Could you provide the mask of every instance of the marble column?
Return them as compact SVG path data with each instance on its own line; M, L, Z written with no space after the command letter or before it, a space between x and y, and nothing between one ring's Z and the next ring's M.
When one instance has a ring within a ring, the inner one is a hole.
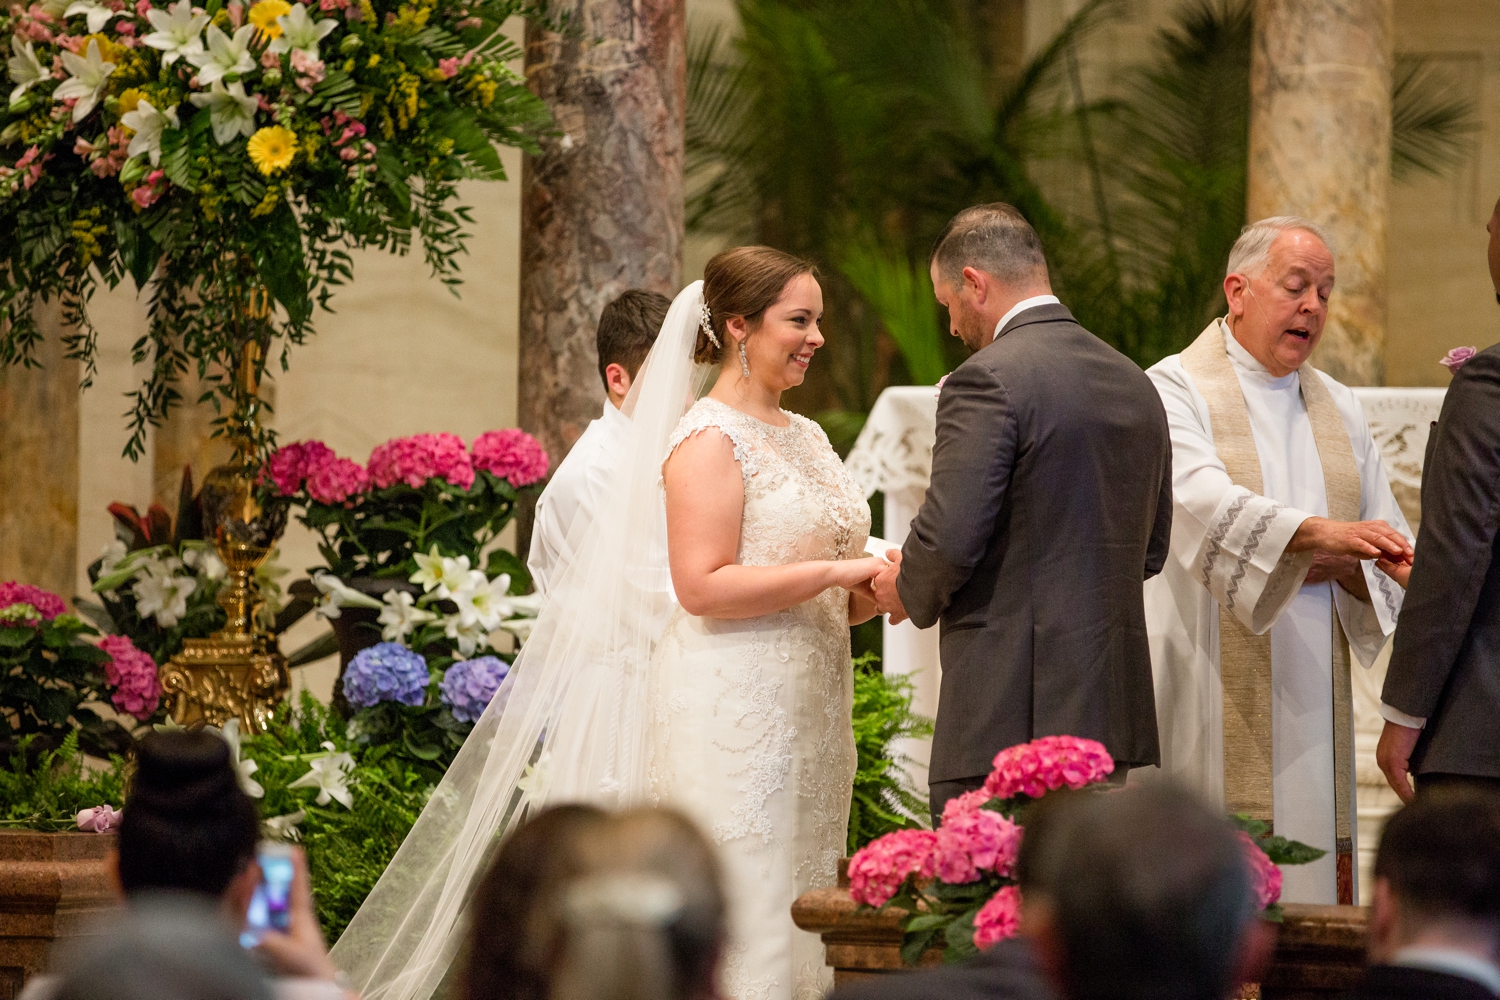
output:
M587 424L598 415L606 396L596 367L595 330L603 305L629 288L644 287L672 296L679 290L684 226L685 0L570 0L551 9L570 12L570 31L559 35L528 24L525 61L528 84L551 108L559 134L545 139L540 156L527 156L523 171L518 412L520 425L541 439L556 467Z
M215 411L212 402L198 402L209 385L198 378L195 363L177 386L183 400L154 431L152 455L152 486L153 502L161 504L176 519L183 467L191 466L194 489L201 487L204 476L212 468L229 460L233 451L224 437L213 437L213 421L223 412L228 413L228 404L221 399L222 411ZM262 396L272 391L273 385L269 382L262 387Z
M35 353L41 368L4 367L0 372L0 581L13 579L39 586L69 599L74 595L78 528L79 457L79 362L63 358L61 307L55 301L39 307L36 315L43 338Z
M1284 214L1302 215L1328 228L1335 246L1337 280L1327 326L1313 363L1348 385L1382 385L1387 308L1386 253L1389 202L1394 0L1255 0L1251 74L1251 111L1247 213L1249 220Z

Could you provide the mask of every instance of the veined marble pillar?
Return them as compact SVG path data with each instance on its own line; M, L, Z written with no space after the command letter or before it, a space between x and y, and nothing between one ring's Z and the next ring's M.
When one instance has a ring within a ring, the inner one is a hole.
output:
M571 30L562 35L527 25L526 72L530 87L550 106L561 134L544 140L542 154L526 158L523 174L520 343L518 408L520 425L541 439L555 466L602 407L606 395L597 370L595 330L603 306L630 287L644 287L672 296L679 290L684 226L685 0L570 0Z
M42 368L6 367L0 370L0 581L15 579L52 591L68 599L74 595L78 526L79 458L79 362L63 358L61 306L55 301L38 308L37 320L43 335L35 354Z
M1302 215L1328 228L1335 245L1337 279L1328 322L1313 362L1341 381L1353 385L1382 385L1387 307L1386 279L1394 0L1255 0L1247 211L1249 220L1285 214Z

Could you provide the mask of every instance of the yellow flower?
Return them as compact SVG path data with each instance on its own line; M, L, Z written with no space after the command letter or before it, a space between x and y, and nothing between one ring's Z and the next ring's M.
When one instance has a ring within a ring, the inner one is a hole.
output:
M251 136L248 142L248 153L253 163L261 173L267 176L290 165L297 147L296 136L289 130L279 125L260 129ZM262 3L271 2L279 2L279 0L261 0Z
M290 13L292 9L291 5L284 0L258 0L248 11L248 21L256 27L261 36L268 39L274 39L282 35L282 28L277 22L277 18Z
M122 117L127 114L135 111L140 100L145 96L139 88L131 87L122 92L119 96L116 111Z
M86 35L82 40L80 52L87 52L88 42L93 41L97 42L101 59L107 62L113 62L118 66L130 50L101 33Z

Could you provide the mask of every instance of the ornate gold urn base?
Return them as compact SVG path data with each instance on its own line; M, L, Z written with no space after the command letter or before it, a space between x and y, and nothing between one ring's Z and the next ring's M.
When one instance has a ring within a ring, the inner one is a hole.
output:
M256 481L255 430L259 406L257 397L258 343L246 343L238 374L240 394L230 433L236 453L229 463L212 469L205 478L200 495L205 532L228 571L217 600L226 613L226 626L208 639L187 639L159 676L175 722L185 726L222 725L232 718L240 719L242 734L261 732L289 688L289 671L274 637L257 628L256 618L262 602L255 581L256 570L269 558L286 523L286 506L261 503Z

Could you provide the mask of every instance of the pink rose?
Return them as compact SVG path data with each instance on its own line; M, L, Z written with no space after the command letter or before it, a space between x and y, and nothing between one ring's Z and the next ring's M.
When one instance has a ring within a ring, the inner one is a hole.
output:
M472 446L473 465L507 481L514 486L521 487L537 482L546 477L549 467L549 460L546 452L535 438L522 430L514 428L487 432L476 438Z
M1459 369L1478 353L1476 347L1464 346L1451 349L1439 362L1456 375Z
M117 810L107 804L81 810L76 817L76 825L80 831L87 832L105 833L118 829L123 814L123 810Z
M149 655L135 647L128 637L121 635L107 635L100 639L98 646L112 658L105 668L107 682L116 689L111 699L116 708L144 721L152 716L159 706L161 690L158 681L157 665Z
M1004 886L975 914L973 944L980 949L986 949L998 942L1015 936L1019 930L1020 890L1014 886Z
M0 583L0 609L19 604L29 605L39 613L43 620L53 620L66 611L66 605L63 599L57 595L35 586L12 581ZM28 625L35 625L36 621L28 621Z
M1240 830L1239 835L1247 862L1251 868L1252 882L1256 895L1259 909L1263 910L1278 901L1282 890L1283 876L1278 866L1274 864L1248 833Z
M445 78L450 79L457 75L459 71L459 57L451 57L439 60L438 67L439 71Z
M882 906L892 898L908 876L929 877L933 876L934 852L937 834L924 830L902 830L880 837L855 853L849 864L850 896L857 902L874 907Z
M1102 780L1114 771L1114 762L1104 746L1096 741L1066 736L1049 736L1003 750L995 757L993 770L983 788L996 798L1007 799L1019 794L1039 799L1048 792L1065 786L1075 790Z

